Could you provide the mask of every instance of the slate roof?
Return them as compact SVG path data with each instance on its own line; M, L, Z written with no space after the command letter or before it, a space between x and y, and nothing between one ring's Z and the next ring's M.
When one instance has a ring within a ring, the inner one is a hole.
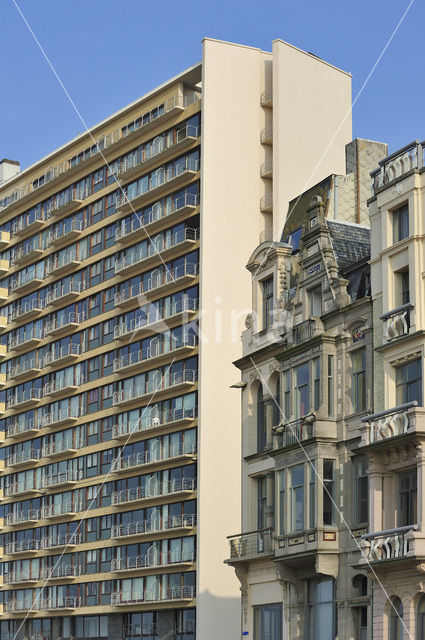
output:
M333 246L338 264L341 269L345 268L357 262L370 258L370 229L364 226L340 222L335 220L326 219L327 225L329 229Z

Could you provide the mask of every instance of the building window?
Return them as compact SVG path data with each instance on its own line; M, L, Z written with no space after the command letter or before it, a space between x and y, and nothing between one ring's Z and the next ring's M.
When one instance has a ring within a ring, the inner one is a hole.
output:
M390 618L390 640L402 640L403 636L403 606L400 598L394 598L391 605Z
M323 461L323 525L330 525L334 524L334 504L335 498L334 494L335 484L335 460L325 459Z
M408 204L406 204L392 212L393 226L393 242L395 243L400 241L409 236L409 213Z
M316 511L316 498L315 500L316 492L316 471L315 462L311 461L309 468L309 526L312 530L316 525L316 519L315 515Z
M368 522L368 476L367 474L368 460L366 456L357 456L354 460L354 518L355 524L364 524Z
M307 292L309 313L310 317L320 317L322 314L322 292L321 287L317 287L312 289Z
M254 640L282 640L282 630L283 626L282 617L282 603L271 604L254 607Z
M398 526L401 527L416 524L417 522L417 470L415 469L399 474L399 519Z
M307 632L305 635L306 640L334 640L336 635L336 614L335 591L335 583L333 579L326 579L324 580L314 580L308 581L307 592L307 611L306 622Z
M366 353L365 348L351 353L352 365L352 395L353 409L355 413L361 412L366 410Z
M260 530L266 528L266 517L267 495L267 481L265 477L257 478L257 528Z
M261 387L258 391L257 400L257 451L260 452L264 450L266 446L266 404L263 397L263 392Z
M273 282L273 276L263 281L262 282L263 308L263 329L267 329L272 326L273 322Z
M278 376L276 383L276 389L275 396L273 402L273 410L274 426L279 425L282 421L281 411L280 384L280 380Z
M284 401L283 405L284 411L284 416L288 421L291 416L291 374L290 370L284 372L283 377L283 387Z
M320 407L320 374L321 376L320 367L320 357L313 358L313 407L316 412Z
M400 366L396 368L396 403L399 405L416 400L421 407L422 403L422 373L421 360L417 359Z
M284 470L279 472L279 534L284 536L285 530L286 508L286 480L285 476L286 472Z
M304 530L304 464L293 466L290 470L290 526L292 532Z
M419 601L418 605L417 614L417 636L418 640L425 638L425 596L422 596Z
M334 418L334 356L330 355L328 357L327 384L328 396L328 415L330 418Z
M309 363L305 363L296 368L295 372L296 376L296 412L295 416L297 419L308 414L309 410Z

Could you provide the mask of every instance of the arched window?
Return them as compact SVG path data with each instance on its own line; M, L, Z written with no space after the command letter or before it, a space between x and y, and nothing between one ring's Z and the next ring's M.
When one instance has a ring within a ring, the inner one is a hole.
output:
M390 612L390 640L402 640L403 636L403 606L401 601L398 597L393 599Z
M417 615L417 640L425 640L425 594L420 599L418 604Z
M265 405L262 388L260 387L258 391L257 402L257 451L260 452L264 450L266 445L266 424Z

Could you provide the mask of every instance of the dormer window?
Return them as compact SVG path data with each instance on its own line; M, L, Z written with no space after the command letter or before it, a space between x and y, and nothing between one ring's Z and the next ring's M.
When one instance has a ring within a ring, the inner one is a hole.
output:
M273 276L272 276L262 281L263 311L263 329L267 329L271 327L273 323L273 310L274 306L273 283Z
M393 243L396 243L400 241L409 236L409 213L408 204L405 204L392 212L393 232Z

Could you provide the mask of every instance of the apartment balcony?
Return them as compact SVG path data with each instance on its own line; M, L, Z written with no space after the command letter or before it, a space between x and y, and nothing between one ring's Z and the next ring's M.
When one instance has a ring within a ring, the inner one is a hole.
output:
M149 235L153 234L172 223L176 223L181 219L185 218L196 210L199 205L200 200L199 195L190 193L185 193L174 200L172 209L165 208L160 202L156 203L152 207L152 212L148 222L142 224L141 220L133 220L126 222L119 223L115 233L115 241L121 244L130 244Z
M59 473L45 476L42 479L42 486L44 489L55 488L59 487L72 486L76 484L81 477L80 471L76 470L69 470L64 472Z
M24 422L17 422L13 423L7 427L6 436L7 437L15 440L26 439L31 436L38 434L40 427L35 424L33 420L27 420Z
M67 441L52 442L42 447L42 458L65 458L74 455L78 450L75 444L72 440L65 440Z
M48 262L47 268L48 276L54 276L63 275L67 273L71 272L81 265L81 261L76 257L76 254L74 254L69 256L65 256L61 258L57 258Z
M49 217L53 217L58 218L63 216L72 211L77 209L81 205L83 201L79 199L72 195L66 194L65 196L57 200L58 201L51 202L47 208L47 213Z
M198 272L199 266L190 263L177 266L172 273L168 268L166 272L151 278L145 290L139 285L128 288L124 288L122 292L115 294L114 301L115 307L130 307L145 303L148 299L171 292L175 289L178 289L185 285L192 284L198 276Z
M111 470L115 473L119 473L141 467L156 465L167 462L187 459L192 461L196 458L197 448L195 444L189 443L180 443L171 447L168 451L164 451L139 453L128 456L121 456L117 458Z
M187 354L193 352L197 345L197 336L190 334L174 344L172 349L165 351L156 344L145 349L133 353L127 354L115 359L113 365L113 369L114 373L125 373L131 371L145 368L146 363L149 367L170 360L170 356L176 358ZM119 396L120 391L113 395L116 399L115 404L119 405L122 401ZM147 393L140 391L144 395L149 395L156 391L153 389ZM187 381L182 381L182 383L191 382Z
M27 247L20 247L12 253L12 265L23 265L28 263L33 262L41 258L43 254L43 250L39 248L36 248L31 245Z
M193 479L186 478L178 480L154 484L143 487L137 487L116 492L113 492L111 502L112 506L118 506L124 504L141 502L145 500L151 500L156 498L172 496L178 494L192 494L196 489L196 481Z
M165 383L163 379L159 380L157 384L153 383L147 387L137 386L134 388L113 393L113 406L127 406L148 399L152 396L156 398L162 397L165 392L180 390L192 386L197 383L198 374L197 370L184 370L186 371L174 373L169 383Z
M42 331L35 327L33 329L20 332L13 338L9 339L9 350L13 350L17 351L24 350L28 350L33 348L39 345L43 337Z
M159 162L164 162L170 157L190 147L199 140L201 133L201 127L188 124L177 131L174 139L165 139L161 137L153 144L149 156L145 151L142 155L139 153L134 154L129 160L125 161L116 174L120 181L127 181L136 178L141 175L150 167Z
M37 488L21 481L19 482L15 482L5 486L4 494L6 498L18 496L36 496L39 494L40 490Z
M26 379L37 376L41 371L41 369L36 363L33 359L29 361L25 361L20 364L16 364L10 368L8 376L8 380L14 380L18 381Z
M4 583L8 585L15 584L32 585L37 583L38 579L37 577L31 576L27 572L19 571L11 571L3 575Z
M83 380L80 380L79 385L76 384L72 381L63 379L59 379L57 380L53 380L45 385L43 388L43 397L58 397L62 396L71 395L76 392L81 384L83 384Z
M171 517L166 519L154 518L150 520L117 525L113 525L111 531L111 539L132 538L142 536L151 536L155 534L161 535L165 532L171 531L175 532L179 531L184 532L193 530L196 525L196 515L182 515Z
M273 195L274 194L270 193L263 196L260 200L260 210L265 213L274 211L273 210Z
M271 126L267 126L261 130L260 137L261 144L268 145L272 145L273 143L273 127Z
M41 450L37 449L31 449L29 450L24 450L18 453L12 454L7 457L6 462L7 467L17 468L35 464L37 463L41 456Z
M7 248L10 242L10 233L6 231L0 231L0 249L1 251Z
M81 597L74 597L68 596L66 597L48 598L44 598L40 599L40 605L38 609L48 611L72 611L80 607L81 607Z
M262 178L272 178L273 176L273 160L269 160L262 163L260 169L260 174Z
M148 189L141 193L124 194L117 196L116 208L121 213L128 213L136 210L148 203L154 198L162 196L167 192L188 181L196 177L200 169L200 160L187 159L185 163L168 169L160 168L156 171L156 175L152 178Z
M113 559L111 563L111 572L116 573L128 573L139 572L144 569L160 568L178 565L180 566L187 565L192 565L196 559L196 555L194 551L186 552L177 551L179 552L157 553L149 553L144 556L133 556Z
M410 324L410 312L413 308L413 304L407 303L380 316L380 319L386 321L385 331L384 335L387 342L390 342L395 339L409 334Z
M167 315L162 318L158 318L157 314L152 314L141 319L128 321L124 323L122 322L114 328L114 339L123 341L136 336L140 339L148 335L161 332L161 330L167 330L171 327L183 324L189 323L198 310L199 303L198 299L186 299L181 302L173 304L167 311Z
M80 416L80 410L77 408L72 408L68 407L57 411L47 413L43 415L42 420L42 427L57 427L71 424L77 421Z
M35 406L40 402L42 395L41 389L29 389L17 394L9 396L7 400L7 409L20 408Z
M378 163L380 168L371 173L372 179L372 189L374 194L378 193L381 189L386 187L387 184L407 174L412 171L423 168L424 164L424 157L423 152L424 142L420 143L417 139L401 149L383 159Z
M141 251L135 251L127 257L125 255L122 259L115 261L115 274L120 276L128 275L133 272L142 271L145 263L149 263L154 257L160 257L165 261L185 251L192 250L199 239L199 231L195 229L187 228L174 237L170 246L163 246L164 242L156 242L152 239L147 254Z
M69 548L73 548L81 543L81 534L64 534L62 535L48 536L41 539L40 542L40 548L45 550L50 549L59 549L64 547Z
M312 317L305 321L294 326L292 330L292 336L293 344L296 345L301 344L309 340L314 337L323 333L323 326L319 318L314 318Z
M63 504L53 504L42 507L40 513L40 518L45 519L49 519L53 520L57 519L61 519L64 517L75 516L77 512L77 508L74 504L68 503Z
M61 229L57 229L49 234L48 241L49 241L49 245L57 247L71 243L78 239L81 235L84 228L83 223L80 221L73 220Z
M22 218L13 224L12 230L12 234L17 236L22 237L30 235L40 230L44 227L45 222L44 213L40 210L36 210L31 216L26 219Z
M166 589L161 592L153 591L147 591L139 596L134 598L121 592L115 592L111 594L111 606L126 606L146 604L151 605L151 604L168 602L183 601L190 601L194 599L196 594L195 587L176 587L172 588Z
M378 443L392 442L394 438L416 433L425 434L425 408L419 407L417 401L414 401L374 414L367 416L362 419L363 426L361 428L362 435L361 446L372 445Z
M50 582L57 581L63 581L61 580L71 581L82 574L82 569L80 565L61 565L57 566L47 567L41 569L40 574L40 579L50 581Z
M269 528L249 532L228 537L230 546L230 558L226 560L226 563L231 564L258 559L274 555L274 544L272 530Z
M39 300L34 300L29 303L23 303L25 304L18 303L13 309L10 315L10 322L20 322L22 323L28 321L37 317L42 313L44 306Z
M387 566L390 561L396 560L398 566L401 560L408 560L418 556L423 557L425 552L425 542L423 539L415 540L416 525L412 525L388 530L362 535L362 545L363 554L359 560L360 564L379 563L385 563Z
M260 102L261 106L266 107L272 107L273 103L273 94L272 90L269 90L262 92L260 98Z
M16 542L8 543L4 546L5 551L5 555L26 555L30 556L37 555L39 551L40 547L40 540L31 539L33 540L28 540Z
M81 353L81 348L79 344L70 343L69 345L61 347L58 349L51 351L44 356L43 366L57 366L69 362L76 360Z
M10 513L6 515L5 520L6 526L26 525L31 524L35 524L40 518L40 510L28 509L30 510Z
M28 602L30 601L13 600L4 603L4 612L8 614L19 613L36 613L40 607L38 603L34 601Z
M152 415L142 416L138 421L118 423L113 426L112 435L114 439L125 439L131 441L133 435L136 439L142 432L153 430L157 430L161 428L165 429L169 427L174 428L190 423L196 418L197 414L196 408L188 408L186 409L180 409L168 410L159 415L152 410Z
M85 289L85 283L75 282L71 282L68 284L54 287L52 291L48 292L46 296L46 303L59 306L77 300Z
M43 283L43 279L39 277L32 273L30 274L25 274L21 272L17 277L11 279L10 284L10 293L13 294L17 293L19 294L28 293L38 288Z
M58 319L53 320L46 323L45 332L46 336L48 335L61 336L71 333L79 327L80 323L84 321L85 317L84 313L68 313L63 315Z

